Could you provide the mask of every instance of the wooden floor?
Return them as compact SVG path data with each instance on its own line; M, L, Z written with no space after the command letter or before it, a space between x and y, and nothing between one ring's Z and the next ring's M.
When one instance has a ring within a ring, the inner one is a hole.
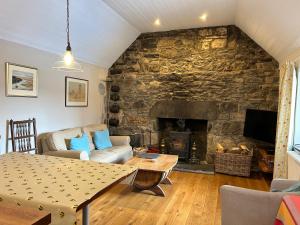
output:
M140 193L132 192L129 186L123 184L119 184L106 193L95 200L90 209L90 225L96 225L164 225L220 225L220 208L219 187L224 184L228 184L243 187L260 190L268 190L269 186L265 179L257 175L252 178L245 178L223 175L219 174L215 175L208 175L192 173L174 172L170 176L174 184L172 186L166 185L161 185L167 194L167 197L160 197L154 196L149 193ZM82 215L79 211L78 218Z

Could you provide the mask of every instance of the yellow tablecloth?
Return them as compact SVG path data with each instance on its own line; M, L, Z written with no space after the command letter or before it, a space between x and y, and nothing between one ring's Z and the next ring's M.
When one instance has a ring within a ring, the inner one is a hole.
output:
M52 220L52 225L61 225L76 224L76 212L79 206L92 198L102 190L124 177L134 172L136 168L132 166L113 164L104 164L88 161L82 161L75 159L71 159L40 155L33 155L21 153L11 153L0 156L0 170L1 174L0 181L0 199L1 203L7 202L32 207L51 212Z

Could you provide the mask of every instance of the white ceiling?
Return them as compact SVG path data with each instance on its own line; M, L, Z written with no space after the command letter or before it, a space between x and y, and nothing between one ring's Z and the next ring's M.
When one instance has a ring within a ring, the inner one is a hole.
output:
M84 61L107 68L111 66L112 64L120 55L136 38L140 32L108 6L100 0L70 0L70 15L71 43L73 51L76 57ZM63 54L66 47L66 0L0 0L0 38L59 54Z
M171 0L70 0L71 8L71 43L76 57L84 61L98 65L102 67L109 68L112 64L135 39L142 32L148 32L188 28L234 24L238 26L275 58L280 61L300 46L300 28L299 24L300 18L300 0ZM66 0L50 0L46 1L36 0L0 0L0 38L59 54L63 53L65 46L65 10ZM198 17L207 13L207 21L201 21ZM158 17L161 22L161 26L155 26L154 22Z
M300 1L298 0L238 0L235 24L239 27L268 52L276 59L281 62L294 51L300 47Z
M159 31L163 31L175 29L193 28L210 26L227 25L234 24L235 20L236 4L236 0L103 0L123 17L142 32ZM208 16L206 22L200 20L199 17L206 13ZM161 22L161 26L154 26L153 23L158 17Z

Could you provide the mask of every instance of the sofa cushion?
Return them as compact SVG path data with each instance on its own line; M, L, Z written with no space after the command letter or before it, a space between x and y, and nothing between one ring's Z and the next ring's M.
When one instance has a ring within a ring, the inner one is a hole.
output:
M133 154L131 146L127 145L124 145L120 146L114 146L110 148L103 150L99 151L95 150L91 152L90 159L90 160L103 163L121 163L125 162L132 157Z
M66 142L68 142L71 138L81 136L82 132L81 133L81 128L71 128L73 129L68 129L54 132L50 135L49 140L50 149L53 150L68 150Z
M93 138L92 137L94 136L94 132L97 131L101 131L107 129L107 128L106 124L93 124L95 125L90 125L83 127L82 128L82 132L87 134L89 139L90 145L90 149L95 149L95 146L93 142Z
M95 131L93 137L94 144L97 150L102 150L113 147L112 146L112 145L109 135L108 129L106 129L102 131Z
M89 140L87 134L85 133L80 137L75 137L71 138L70 143L70 150L79 151L84 151L89 154L90 152Z

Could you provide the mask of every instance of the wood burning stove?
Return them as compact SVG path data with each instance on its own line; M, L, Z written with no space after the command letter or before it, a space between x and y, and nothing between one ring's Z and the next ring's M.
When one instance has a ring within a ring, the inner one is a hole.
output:
M169 136L169 154L179 155L179 159L185 160L188 160L189 158L190 140L190 132L184 132L170 131Z
M166 154L175 154L179 156L179 160L188 163L195 163L205 159L206 155L207 147L207 120L188 119L176 118L158 118L159 130L159 142L160 152ZM192 146L194 142L194 152L192 152Z

